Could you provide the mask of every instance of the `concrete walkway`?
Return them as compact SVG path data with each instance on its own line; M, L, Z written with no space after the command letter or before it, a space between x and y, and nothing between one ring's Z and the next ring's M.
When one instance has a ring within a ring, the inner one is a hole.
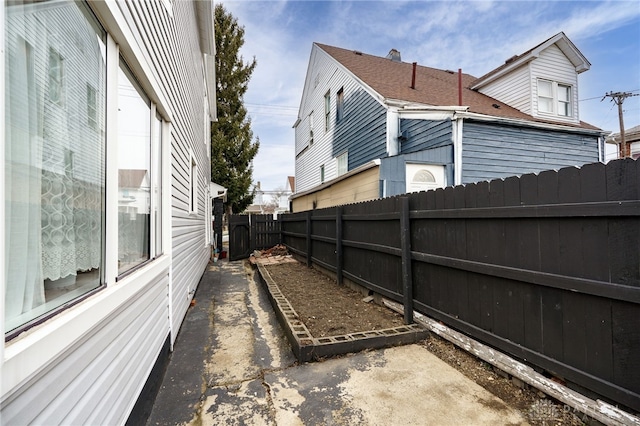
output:
M355 424L378 425L514 425L527 424L525 419L497 398L419 345L412 345L365 352L319 362L298 365L280 328L264 291L253 279L253 271L240 262L220 261L206 272L196 294L196 305L190 308L177 340L168 369L148 421L148 425L350 425Z

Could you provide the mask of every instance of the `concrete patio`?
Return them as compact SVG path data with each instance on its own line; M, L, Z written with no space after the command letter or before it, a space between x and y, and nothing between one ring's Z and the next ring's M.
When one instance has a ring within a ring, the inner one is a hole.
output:
M205 272L196 294L196 304L189 311L177 339L167 371L147 425L331 425L350 424L391 425L528 424L522 415L418 344L368 351L313 363L297 364L264 291L254 279L254 271L241 261L231 262L220 260Z

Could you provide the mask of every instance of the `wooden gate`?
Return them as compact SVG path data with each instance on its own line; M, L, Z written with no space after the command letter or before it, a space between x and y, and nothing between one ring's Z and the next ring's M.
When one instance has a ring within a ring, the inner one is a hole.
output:
M249 257L254 250L261 250L275 246L281 242L280 227L280 222L270 214L253 214L251 215L234 215L230 216L229 227L229 257L230 261L243 259Z
M250 232L249 215L230 215L229 220L229 260L232 261L248 258L251 253L250 238Z

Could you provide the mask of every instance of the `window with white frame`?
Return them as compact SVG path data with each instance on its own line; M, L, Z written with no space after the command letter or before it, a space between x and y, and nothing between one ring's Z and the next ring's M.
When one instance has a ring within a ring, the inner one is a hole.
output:
M48 90L49 98L54 104L62 105L63 101L63 77L64 73L63 66L63 60L61 54L53 47L49 47L49 55L48 72L49 76L48 85Z
M123 60L120 60L118 79L118 169L118 272L122 273L150 259L150 225L151 203L151 108L150 101L142 90Z
M324 164L320 166L320 182L323 183L324 183L325 179L325 168Z
M571 108L571 88L570 86L558 84L557 87L558 100L557 103L558 110L557 111L558 115L570 117L572 115Z
M53 314L74 300L102 286L105 206L105 138L104 129L106 101L106 33L83 2L67 2L51 9L44 3L35 3L28 7L7 2L5 6L5 89L4 170L5 200L4 246L5 258L5 304L4 308L5 332L10 338L42 317ZM87 126L87 117L81 113L90 97L95 106L89 112L92 126ZM87 93L89 83L93 92Z
M328 131L330 126L330 93L328 90L324 97L324 102L325 122L325 131Z
M96 90L91 84L87 84L86 88L87 100L87 123L92 129L97 129L97 101Z
M309 146L313 145L314 139L314 129L313 110L309 115Z
M152 136L153 134L154 162L154 166L152 170L152 174L153 192L154 196L152 205L153 205L155 232L155 257L163 253L162 228L163 213L162 208L162 163L163 159L162 150L162 118L156 113L153 121Z
M109 58L106 47L108 35L84 1L61 2L52 8L47 0L25 6L14 2L5 4L5 112L4 147L5 222L4 226L5 280L4 332L7 339L13 338L32 325L56 314L105 285L105 259L118 260L118 268L113 274L122 274L162 252L161 226L162 218L162 185L161 172L162 118L155 115L155 107L121 57ZM118 147L118 160L111 165L106 162L106 127L114 129ZM110 206L105 203L107 177L117 178L118 203ZM118 115L108 127L106 111L107 103L117 105ZM107 250L105 237L118 234L118 249ZM104 218L117 215L117 229L109 229ZM108 85L117 87L109 97ZM107 82L107 74L115 76Z
M348 170L348 152L344 152L344 153L338 156L337 159L337 170L338 176L345 174Z
M537 83L538 99L538 113L551 114L560 116L571 117L573 114L571 106L572 105L571 98L572 100L571 86L548 80L538 79Z
M343 88L340 88L336 96L336 123L338 123L343 119L344 113L344 92Z

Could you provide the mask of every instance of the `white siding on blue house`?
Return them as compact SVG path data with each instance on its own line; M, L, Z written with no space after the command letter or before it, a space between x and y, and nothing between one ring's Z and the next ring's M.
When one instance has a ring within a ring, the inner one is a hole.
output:
M480 92L494 98L527 114L531 114L531 83L530 62L515 70L493 81L480 89Z
M533 106L533 116L537 117L578 124L579 120L578 97L578 76L574 66L558 47L554 44L541 52L538 58L531 62L531 86ZM572 115L568 117L545 113L538 110L538 89L537 79L543 79L571 86L572 104Z
M299 123L295 126L296 154L295 170L296 176L296 192L302 192L321 184L320 167L324 165L325 182L338 176L336 157L348 150L348 143L336 147L337 130L341 130L343 136L348 127L337 128L336 117L336 98L338 91L342 88L345 101L345 114L349 114L349 109L363 106L362 100L371 100L368 114L373 113L371 122L375 124L378 116L385 117L385 110L381 103L373 98L363 87L361 83L355 80L347 70L315 44L313 46L299 112ZM363 155L353 155L349 152L349 169L357 167L353 161L360 165L374 158L380 158L379 153L362 161L357 160ZM328 91L330 96L329 129L325 130L325 95ZM309 146L309 116L313 112L313 144ZM380 124L382 135L386 138L384 121ZM362 132L361 126L352 126L352 131ZM357 150L367 149L367 145L358 145ZM349 119L345 116L343 124ZM379 135L373 139L379 139Z

